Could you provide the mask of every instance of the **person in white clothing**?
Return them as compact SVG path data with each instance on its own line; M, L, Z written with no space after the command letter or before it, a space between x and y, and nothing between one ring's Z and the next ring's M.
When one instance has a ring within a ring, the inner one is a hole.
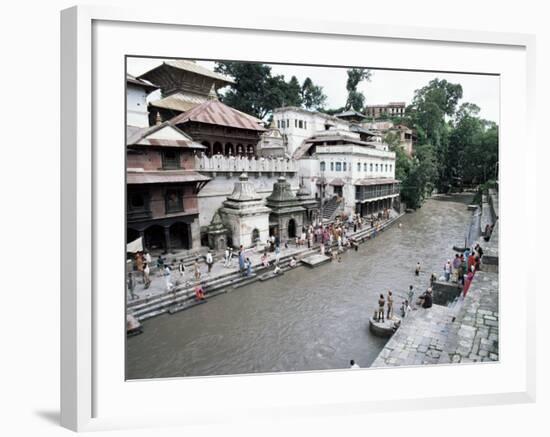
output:
M171 281L171 271L169 266L167 265L166 265L164 270L165 282L166 290L171 292L173 285Z

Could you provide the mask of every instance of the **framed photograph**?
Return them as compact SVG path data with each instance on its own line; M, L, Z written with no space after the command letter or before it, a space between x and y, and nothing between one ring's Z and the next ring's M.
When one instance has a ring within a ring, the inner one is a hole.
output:
M264 17L251 22L235 17L222 21L186 13L77 7L62 11L62 322L62 424L76 431L162 425L188 425L378 411L531 402L535 396L533 278L530 264L517 268L518 256L534 243L535 227L514 231L517 220L533 222L536 192L532 130L534 38L528 35L300 21L281 22Z

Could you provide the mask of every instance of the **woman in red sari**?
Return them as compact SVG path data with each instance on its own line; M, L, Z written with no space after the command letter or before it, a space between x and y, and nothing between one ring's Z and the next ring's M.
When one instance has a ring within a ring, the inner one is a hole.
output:
M465 280L463 288L463 297L465 298L470 286L474 276L474 272L473 269L470 268L466 277Z

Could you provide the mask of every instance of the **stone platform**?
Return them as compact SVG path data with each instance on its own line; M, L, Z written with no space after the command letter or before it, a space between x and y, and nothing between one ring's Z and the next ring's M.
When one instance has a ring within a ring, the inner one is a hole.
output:
M391 337L395 333L397 328L398 328L401 321L400 319L394 316L392 319L386 319L382 322L375 320L373 316L369 320L369 328L372 333L377 336L382 337Z
M373 363L371 367L386 367L391 366L496 361L499 359L498 341L499 337L498 292L498 273L478 271L465 299L460 298L455 307L435 305L428 309L418 307L407 315L402 321L400 326Z
M313 254L302 259L301 261L307 266L313 268L319 266L323 264L331 261L331 258L325 255L319 254Z

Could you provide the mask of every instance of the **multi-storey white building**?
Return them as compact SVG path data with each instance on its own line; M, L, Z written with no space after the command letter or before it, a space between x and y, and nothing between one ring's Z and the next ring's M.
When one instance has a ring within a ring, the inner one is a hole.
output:
M394 207L394 201L399 195L399 181L395 180L395 153L391 152L379 136L373 135L365 129L358 129L357 125L324 114L293 108L282 108L275 111L274 119L279 121L287 145L298 165L298 174L307 189L317 197L333 203L338 202L341 209L348 213L355 212L365 215Z
M273 113L273 119L276 126L280 131L287 149L287 153L291 156L305 140L311 137L318 132L331 129L349 130L349 123L336 117L313 111L309 111L295 107L276 108Z

